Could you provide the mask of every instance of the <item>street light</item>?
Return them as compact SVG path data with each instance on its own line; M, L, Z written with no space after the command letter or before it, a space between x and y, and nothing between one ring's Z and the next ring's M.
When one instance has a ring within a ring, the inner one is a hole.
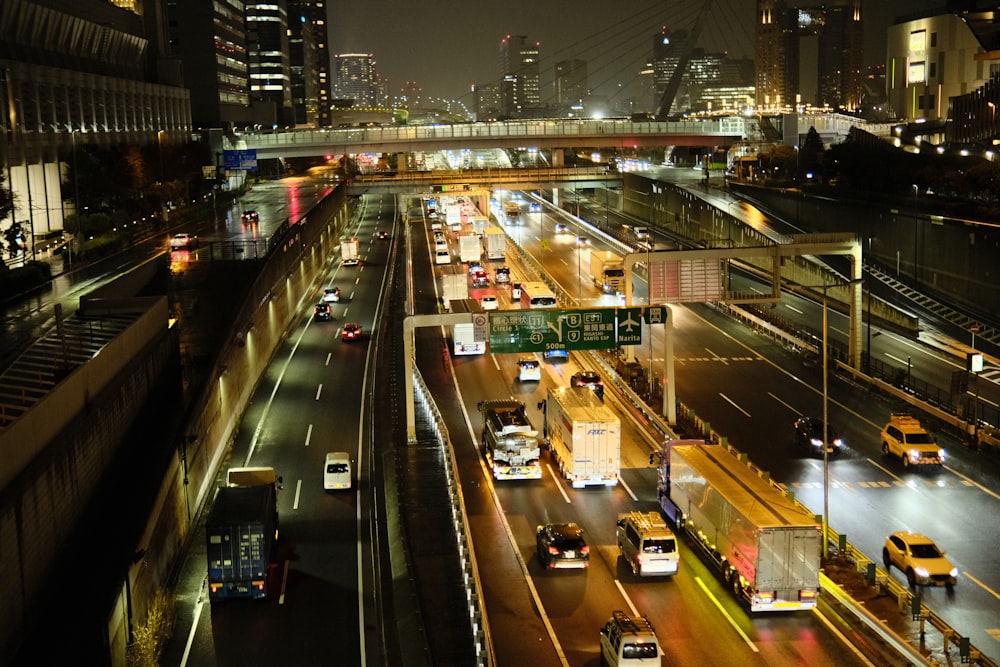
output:
M849 287L860 283L862 279L855 279L844 283L813 286L802 286L798 289L805 290L818 289L822 290L822 361L823 368L822 381L822 390L823 404L822 411L823 433L823 501L822 523L823 545L823 558L828 558L829 526L829 453L828 385L829 348L828 343L828 299L827 290L832 287L842 286Z

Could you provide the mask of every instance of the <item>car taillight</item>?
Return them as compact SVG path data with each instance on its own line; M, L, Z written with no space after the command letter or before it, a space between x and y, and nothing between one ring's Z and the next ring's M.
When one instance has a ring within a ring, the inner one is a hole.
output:
M583 555L588 555L589 553L589 546L584 545L586 546L581 547L579 551Z
M550 555L557 555L560 553L558 549L557 548L553 546L548 546L548 551Z

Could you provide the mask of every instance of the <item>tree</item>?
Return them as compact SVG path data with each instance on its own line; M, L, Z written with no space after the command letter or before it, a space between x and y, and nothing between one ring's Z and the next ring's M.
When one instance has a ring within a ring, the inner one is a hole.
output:
M14 220L11 225L4 231L0 240L0 256L4 253L10 257L16 257L23 249L24 240L22 224ZM0 221L14 216L15 196L12 191L5 186L6 176L0 170Z

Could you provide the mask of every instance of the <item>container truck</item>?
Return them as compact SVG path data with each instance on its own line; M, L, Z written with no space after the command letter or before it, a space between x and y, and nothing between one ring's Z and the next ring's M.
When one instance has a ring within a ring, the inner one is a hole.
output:
M356 266L360 263L359 254L359 244L357 238L353 237L341 242L342 266Z
M463 273L458 274L450 274L442 276L442 300L445 311L451 311L451 301L456 300L464 300L469 298L469 292L468 277Z
M481 242L479 236L475 234L465 234L459 237L459 247L460 261L464 263L479 262L482 252Z
M595 396L593 391L586 387L564 387L555 389L549 388L543 407L545 418L545 440L563 476L577 489L590 485L616 486L619 480L621 427L619 418Z
M620 293L624 291L624 266L622 257L609 250L590 250L590 275L595 286L601 289L603 293Z
M500 227L488 227L483 231L482 238L484 252L489 260L502 260L505 258L506 246L506 234Z
M265 598L268 593L268 572L271 553L277 538L278 518L276 499L276 488L274 484L260 484L252 486L227 486L220 489L206 522L206 536L209 594L212 602L233 598Z
M739 459L726 446L697 444L672 445L667 441L661 466L658 496L664 515L673 522L679 533L687 533L706 561L717 567L724 582L749 605L751 612L802 610L814 608L818 601L822 545L822 530L817 518L747 463Z
M478 406L483 422L481 441L484 455L495 479L499 480L522 479L541 479L540 448L538 433L532 426L526 414L524 404L515 400L491 400L479 402Z

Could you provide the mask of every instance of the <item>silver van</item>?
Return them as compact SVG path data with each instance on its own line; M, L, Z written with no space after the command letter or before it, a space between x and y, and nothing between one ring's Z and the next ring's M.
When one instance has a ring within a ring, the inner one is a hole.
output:
M630 566L634 574L641 576L674 575L677 571L679 566L679 556L676 537L658 512L634 512L619 515L616 532L619 551L622 557Z

